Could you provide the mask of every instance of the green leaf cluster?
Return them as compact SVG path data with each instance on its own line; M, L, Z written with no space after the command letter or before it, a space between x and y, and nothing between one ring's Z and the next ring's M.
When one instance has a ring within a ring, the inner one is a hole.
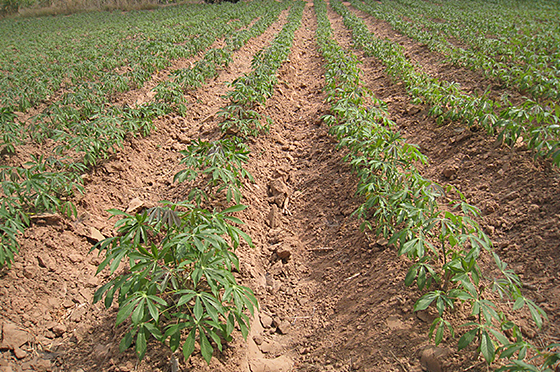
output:
M82 170L78 165L65 163L53 158L36 157L32 155L31 160L20 167L6 166L0 166L0 183L1 187L0 212L0 266L10 266L18 250L19 244L17 240L17 235L24 232L25 228L31 223L30 216L36 214L48 212L58 212L67 216L76 216L76 208L70 199L76 192L84 192L81 179L76 172Z
M118 236L105 239L92 248L100 251L105 258L98 268L98 273L107 267L113 275L121 265L128 263L129 270L116 276L97 290L94 296L94 302L102 301L108 309L116 299L119 306L116 321L117 326L128 320L129 328L119 344L122 351L133 345L140 361L144 357L151 337L167 345L174 351L182 348L185 359L189 359L198 341L203 358L209 363L215 348L221 351L224 344L230 341L233 330L237 325L246 339L250 322L245 310L252 314L258 305L253 292L248 288L237 284L231 270L240 265L234 251L243 240L252 245L251 238L237 226L243 222L231 214L244 210L245 206L237 205L221 211L210 212L185 202L177 203L163 202L162 205L135 215L115 210L109 212L121 218L115 226L118 230Z
M234 139L223 139L209 142L200 140L195 141L185 150L181 152L184 156L181 161L187 168L177 173L174 178L174 182L194 181L201 177L205 182L204 186L192 188L188 200L195 201L199 206L203 198L208 200L209 195L213 196L225 191L227 203L233 201L239 203L242 197L243 181L246 177L249 181L253 181L253 177L241 166L248 161L249 150L246 145Z
M259 112L259 107L264 106L266 101L274 92L274 87L277 83L276 72L287 58L293 43L294 32L300 26L305 2L295 2L292 6L286 23L282 29L276 36L269 47L256 53L252 60L252 68L251 72L234 80L230 85L233 89L223 97L229 100L229 104L221 109L218 115L222 116L223 120L220 125L223 132L232 132L242 137L256 136L263 131L268 131L272 122L269 117L264 117Z
M520 139L525 140L528 146L534 150L536 156L550 157L555 165L560 165L560 108L555 100L548 96L540 97L540 102L528 98L519 105L512 104L504 96L502 102L488 98L491 86L480 96L466 93L458 83L440 80L430 76L407 58L401 46L388 40L381 39L369 32L363 21L343 7L337 7L344 16L345 25L352 30L355 45L370 55L380 59L386 67L388 73L404 82L409 92L417 101L426 103L431 106L430 114L437 117L439 122L445 120L462 121L471 126L480 126L490 134L498 133L498 139L512 146ZM370 0L366 3L354 0L352 5L379 18L388 17L387 13L376 8ZM399 14L399 25L407 24Z

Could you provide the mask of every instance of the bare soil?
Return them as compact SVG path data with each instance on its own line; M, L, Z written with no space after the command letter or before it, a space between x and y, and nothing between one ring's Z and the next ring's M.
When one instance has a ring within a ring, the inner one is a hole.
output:
M184 200L187 186L172 183L173 177L179 170L180 151L196 138L211 139L219 137L217 110L225 104L226 83L249 71L252 55L270 42L285 22L286 12L269 30L234 54L234 62L217 78L191 94L187 116L166 116L157 120L157 131L147 138L132 138L106 162L86 174L86 194L77 201L80 218L72 221L55 215L38 218L21 239L21 250L12 268L0 274L0 340L14 339L17 346L0 346L0 371L251 371L422 371L421 358L430 344L426 334L434 315L431 311L415 313L411 309L421 293L402 284L409 264L381 239L359 229L359 221L350 215L362 201L355 195L357 180L320 117L328 112L323 90L323 62L315 42L316 21L312 4L308 3L288 61L279 69L279 84L264 110L275 122L269 133L250 141L251 155L247 168L256 181L245 186L243 203L249 206L240 216L246 223L244 229L253 238L256 248L243 247L237 252L241 262L239 280L254 290L261 304L247 342L239 334L208 366L197 351L188 361L152 341L146 357L139 365L132 351L119 352L118 345L126 328L114 326L117 307L106 310L102 304L92 304L92 294L108 278L106 273L94 275L101 258L89 251L100 233L106 237L114 235L113 220L109 220L108 208L126 209L137 198L148 207L162 200ZM355 51L363 63L364 81L376 95L387 102L391 117L409 142L417 144L431 160L421 171L432 180L457 187L471 203L483 210L480 220L504 260L527 282L526 293L546 310L550 318L542 330L534 329L526 313L511 314L520 323L526 336L539 346L556 340L560 332L560 175L547 161L533 159L530 151L520 145L510 149L495 143L495 139L452 122L438 127L425 106L412 105L404 87L384 74L381 62ZM430 361L431 371L487 371L486 366L472 349L456 353L456 339L447 338L437 351L442 355ZM410 55L440 78L458 76L477 85L463 70L438 67L438 59L415 52L423 47L412 44ZM329 10L337 41L345 48L351 48L351 36L338 15ZM385 24L360 13L372 31L393 39L402 38ZM118 98L125 103L150 100L148 88ZM270 192L282 191L288 199L286 211L277 207ZM464 321L466 308L455 314Z

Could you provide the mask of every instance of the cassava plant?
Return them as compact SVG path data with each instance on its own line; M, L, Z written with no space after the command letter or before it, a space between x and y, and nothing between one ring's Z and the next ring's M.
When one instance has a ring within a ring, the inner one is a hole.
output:
M235 225L243 223L233 213L243 210L246 206L237 205L224 210L211 212L186 202L172 203L163 201L161 206L132 215L116 210L109 211L114 215L121 218L116 224L117 236L102 240L92 249L98 249L105 257L98 269L98 273L107 268L114 277L95 292L94 303L102 300L108 309L116 298L119 308L116 318L116 325L127 323L127 331L120 343L120 349L125 350L133 344L138 358L142 360L148 348L148 340L152 337L170 347L173 352L181 348L184 358L188 359L195 350L195 343L199 343L201 355L209 363L216 348L221 351L226 343L232 340L232 332L237 324L244 338L248 336L249 320L246 309L252 314L258 305L255 296L249 288L238 285L232 273L233 268L239 270L239 263L234 251L244 241L252 246L250 237ZM131 266L123 272L117 269L126 261Z
M203 187L198 186L193 188L189 194L188 200L193 201L200 205L203 199L208 200L210 196L215 196L225 190L227 203L233 201L239 203L242 197L243 179L247 178L251 182L254 178L241 166L248 161L249 150L246 145L235 139L224 138L220 140L209 142L201 140L194 141L187 149L181 152L184 156L180 163L186 165L186 169L179 171L174 178L174 182L195 181L200 177L204 183Z

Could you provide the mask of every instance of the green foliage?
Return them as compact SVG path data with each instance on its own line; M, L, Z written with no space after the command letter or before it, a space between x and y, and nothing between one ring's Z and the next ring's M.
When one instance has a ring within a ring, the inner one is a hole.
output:
M268 131L272 123L270 118L261 116L258 110L274 92L274 87L277 83L276 72L287 58L293 42L294 32L300 25L305 2L296 2L292 7L288 16L287 22L268 48L262 50L256 53L251 64L252 68L251 72L234 80L230 85L234 89L223 96L231 102L217 113L224 118L220 126L223 132L233 132L243 137L256 136L263 131Z
M156 103L159 103L167 106L169 109L164 111L168 112L175 112L183 116L187 113L187 106L184 104L187 102L181 87L178 83L170 81L164 81L156 86L153 90L157 93L154 98Z
M36 3L36 1L30 0L1 0L0 3L0 15L5 14L13 14L18 12L20 8L28 7Z
M207 200L209 195L216 195L224 190L226 194L227 203L233 201L239 203L242 197L241 190L243 186L243 179L253 180L252 176L241 166L248 161L248 149L246 145L237 141L229 139L223 139L210 142L199 140L188 146L187 150L181 151L184 156L180 163L186 165L187 168L177 173L174 178L174 182L194 181L201 177L206 183L202 188L194 187L189 194L189 200L194 200L199 206L203 198Z
M431 106L430 114L437 117L440 124L444 120L462 121L472 126L480 126L490 134L498 133L498 139L511 146L522 139L534 150L536 156L550 157L555 165L559 165L560 157L560 109L556 109L556 101L560 80L554 76L545 77L547 88L537 88L547 94L538 96L538 100L527 99L519 105L514 105L504 99L500 102L488 98L489 89L480 96L468 94L455 82L441 81L432 77L420 69L407 58L401 46L388 40L378 38L370 32L362 21L343 6L337 5L337 11L344 16L345 25L351 29L356 46L368 54L380 59L384 64L388 73L404 82L410 94L418 100ZM447 41L440 40L439 42L420 28L413 26L402 20L402 14L394 15L395 10L385 11L387 7L380 9L376 2L366 1L366 3L354 0L351 5L378 18L389 19L396 28L430 45L435 49L443 53L451 47ZM409 6L397 6L397 8L406 13ZM416 15L415 19L425 18ZM411 3L407 0L402 0L402 2ZM461 47L454 49L463 51ZM435 48L434 43L440 46ZM392 8L395 3L390 3ZM535 73L542 76L541 72Z
M74 171L84 170L72 163L67 164L52 158L37 157L32 155L32 160L20 167L0 166L0 178L2 197L0 201L0 267L5 265L10 266L19 247L17 235L24 232L25 228L30 224L30 215L47 212L59 212L66 216L76 216L76 209L70 198L77 192L83 193L83 188L80 177Z
M541 17L550 18L559 16L558 7L546 1L540 2L538 6L529 6L517 2L514 7L479 1L469 1L467 8L463 1L448 3L443 8L433 3L410 0L399 0L389 4L367 0L362 6L371 14L390 23L393 28L426 45L432 50L444 54L450 62L484 73L486 76L500 79L506 87L514 87L520 92L530 94L534 99L553 100L560 98L560 85L554 61L560 56L557 46L560 37L553 23L540 23ZM489 22L487 16L490 12L500 15ZM462 44L461 48L447 40L453 40Z
M372 229L397 248L399 255L405 255L413 262L404 279L407 286L415 284L421 290L429 290L416 301L414 311L424 310L433 305L440 316L430 325L429 336L438 344L442 342L446 331L454 338L456 332L445 316L460 303L466 304L477 321L464 324L469 329L459 338L459 350L477 340L478 350L489 364L498 357L509 358L517 352L523 360L524 343L517 327L496 309L496 305L487 298L482 280L492 280L494 291L514 301L513 311L526 306L539 329L546 314L535 304L521 294L521 280L493 251L491 242L474 219L478 214L478 210L465 202L459 192L450 188L446 189L422 177L414 164L427 160L415 147L406 143L398 133L392 131L392 124L387 118L384 104L363 88L356 59L337 45L333 38L326 12L326 4L321 0L316 0L315 5L318 21L317 39L324 58L327 100L331 105L331 113L323 118L339 141L339 146L349 150L345 158L355 169L360 180L357 192L365 197L365 201L354 213L364 221L361 227ZM367 45L381 55L385 53L398 62L401 56L399 48L385 41L373 41L365 25L338 0L331 0L331 7L342 16L346 25L353 31L357 46ZM501 275L498 279L485 278L478 264L479 256L485 251L492 256ZM440 207L437 200L444 195L449 199L452 192L459 194L459 200L452 200L449 208ZM506 335L505 331L512 331L518 339L513 344Z
M105 13L99 12L47 19L5 20L0 24L0 32L4 37L0 39L2 74L0 81L0 150L5 154L15 153L17 146L30 140L53 147L54 155L46 159L33 159L32 163L19 167L3 166L1 170L3 194L0 217L1 240L0 265L10 265L18 246L16 236L30 224L29 214L58 211L66 215L75 214L75 207L70 201L74 190L82 191L78 175L107 158L123 145L129 135L149 135L154 128L153 119L170 112L187 113L183 88L177 81L168 81L157 85L155 101L133 107L112 103L115 94L143 86L155 72L169 66L172 59L191 57L209 47L216 39L236 32L236 28L244 28L255 18L265 14L266 8L262 4L244 2L236 5L226 4L215 7L196 5L169 7L152 12ZM232 56L224 51L211 49L203 61L209 66L219 63L227 66ZM15 111L23 112L41 103L46 103L46 108L26 122L19 122ZM274 6L276 16L287 5ZM63 87L65 92L53 100Z
M15 153L15 145L20 144L22 135L21 132L21 128L16 121L17 117L14 113L12 108L5 107L0 107L0 130L1 136L0 141L0 147L3 146L2 151L9 153Z
M108 309L116 298L119 305L116 321L117 326L130 318L128 329L120 344L120 349L125 350L135 343L136 354L141 361L146 354L148 340L152 336L176 351L182 346L183 356L188 359L194 350L197 339L203 357L209 363L215 348L222 350L223 344L231 341L231 334L236 324L246 339L250 322L245 310L252 314L258 305L253 293L249 288L237 284L231 270L238 267L238 259L234 251L243 240L252 245L248 235L234 225L243 223L231 214L243 210L244 206L238 205L219 212L210 212L185 202L177 203L163 202L162 206L134 215L115 210L109 212L122 218L115 225L118 230L118 236L100 241L92 250L98 248L106 257L98 268L98 273L107 267L113 275L122 263L130 262L129 272L116 276L97 290L94 296L94 303L102 300ZM186 335L184 342L181 335Z

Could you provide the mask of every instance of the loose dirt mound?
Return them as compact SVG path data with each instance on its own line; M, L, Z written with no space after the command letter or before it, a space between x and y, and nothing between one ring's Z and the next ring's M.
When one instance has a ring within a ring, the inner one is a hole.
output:
M107 162L86 175L86 194L79 201L79 220L67 220L56 215L39 217L21 240L21 251L12 268L3 272L0 281L0 371L52 370L57 371L292 371L419 371L422 363L452 371L486 371L472 351L455 353L457 340L447 339L441 349L428 349L427 330L434 316L430 311L415 313L411 309L421 293L405 287L403 281L408 263L381 239L359 230L359 222L350 215L361 201L354 196L357 181L320 119L325 112L322 61L315 42L316 21L311 5L306 10L288 62L280 69L278 86L265 111L275 122L270 132L250 142L251 158L247 168L256 181L246 185L244 203L250 207L243 212L244 228L254 240L256 248L240 248L240 281L254 289L261 307L247 343L239 334L208 366L197 352L188 362L155 343L149 344L147 356L139 366L132 350L121 354L117 348L125 327L115 327L116 307L106 311L101 303L92 306L92 295L108 274L94 275L101 258L87 252L97 240L115 234L106 209L155 205L160 200L182 200L188 190L171 182L179 168L180 152L192 139L219 137L217 110L224 105L225 84L249 70L252 55L268 43L285 22L285 13L275 25L234 55L234 63L215 80L193 93L186 117L163 116L157 123L157 132L146 139L133 138ZM387 78L379 61L361 56L368 87L388 103L391 116L410 142L418 144L432 161L422 172L437 182L453 184L467 196L467 200L483 210L481 221L501 254L529 285L528 292L548 312L550 319L541 333L533 328L525 315L519 315L524 332L533 342L554 340L560 332L560 256L560 206L558 173L545 161L534 161L524 148L507 149L494 144L493 139L455 124L437 127L425 107L412 105L403 87ZM337 15L329 13L338 43L350 48L350 36ZM125 99L145 99L146 90Z

